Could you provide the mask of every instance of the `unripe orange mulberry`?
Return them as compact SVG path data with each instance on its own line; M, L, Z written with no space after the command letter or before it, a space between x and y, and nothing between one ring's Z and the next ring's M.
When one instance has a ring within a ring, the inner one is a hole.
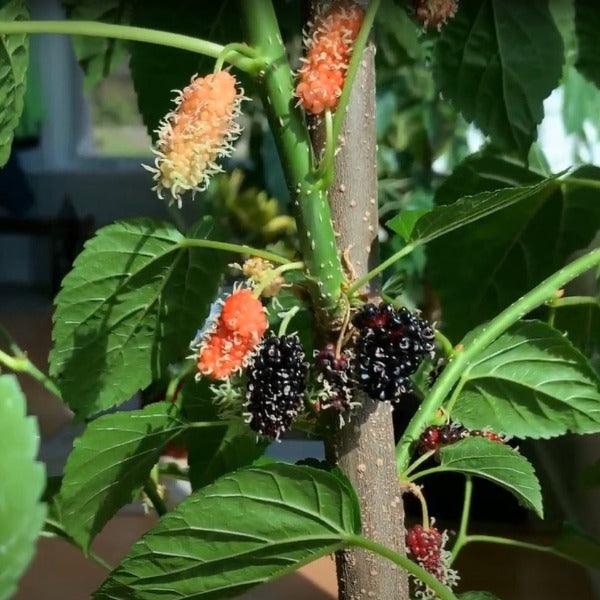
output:
M193 347L197 352L197 361L199 376L205 375L213 379L226 379L243 367L252 352L263 337L268 327L268 321L262 304L249 289L242 288L235 291L224 300L220 314L214 325L203 337L198 343L193 342Z
M222 170L216 161L220 158L230 155L233 141L239 136L241 129L236 120L240 113L240 105L244 94L238 89L236 80L228 71L221 71L204 77L194 77L189 85L183 89L175 100L176 108L164 118L158 130L158 140L153 151L156 155L155 167L146 167L153 173L156 182L155 189L161 198L163 190L167 190L173 200L181 207L181 195L188 190L200 191L206 188L211 175Z
M364 14L363 9L350 0L335 0L327 8L316 16L305 39L306 54L299 72L299 80L296 90L300 105L309 113L317 114L336 108L343 89L347 69L351 58L354 42L360 30Z

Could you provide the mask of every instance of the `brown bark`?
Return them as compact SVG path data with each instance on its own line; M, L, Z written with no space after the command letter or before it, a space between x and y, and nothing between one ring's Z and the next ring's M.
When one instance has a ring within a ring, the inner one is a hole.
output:
M369 43L355 81L335 162L335 179L329 191L339 250L349 261L356 277L366 273L376 259L378 219L375 116L375 88L374 45ZM329 459L336 462L354 485L360 500L364 535L400 552L404 552L404 509L395 469L393 428L390 405L361 397L362 406L351 420L330 442L327 449ZM339 552L337 558L340 600L405 600L409 598L407 575L390 562L361 550ZM315 132L315 145L319 146L322 131Z

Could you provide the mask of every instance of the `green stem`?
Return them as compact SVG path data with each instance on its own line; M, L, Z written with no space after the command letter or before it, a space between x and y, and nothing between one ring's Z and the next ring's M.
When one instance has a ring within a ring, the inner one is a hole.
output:
M422 464L435 454L435 450L430 450L425 453L420 457L412 463L409 466L403 474L401 479L401 483L406 480L409 475Z
M60 537L80 549L82 548L65 530L61 523L51 518L47 517L45 521L45 527L49 526L60 532L59 538ZM88 550L83 553L88 558L95 562L109 572L113 570L113 568L108 562L98 555L88 549ZM58 534L52 531L41 532L46 533L46 537L57 537Z
M303 261L299 261L297 262L291 262L269 271L259 280L258 284L254 289L255 296L258 297L263 293L263 290L273 283L279 276L286 272L293 270L302 270L305 266Z
M561 184L582 187L587 187L596 189L600 189L600 180L597 180L582 178L567 177L567 178L559 180Z
M450 566L454 561L466 543L470 514L472 500L473 484L471 476L466 476L463 507L459 531L452 550L450 561Z
M560 308L573 306L588 305L592 305L600 307L600 298L596 297L588 296L567 296L569 297L556 298L551 300L546 303L551 308Z
M514 547L555 555L556 556L571 562L577 562L574 558L557 550L553 547L536 544L513 539L496 536L480 535L471 535L466 537L463 546L469 543L489 543Z
M260 58L255 49L246 44L236 43L231 43L224 46L215 63L214 71L215 73L222 70L225 62L232 56L239 54L247 57L256 61ZM266 66L263 60L261 67L263 68Z
M0 364L14 372L19 373L24 373L36 380L47 390L56 397L61 398L61 393L57 386L50 378L34 365L26 355L22 353L17 356L11 356L0 349Z
M0 22L0 34L59 34L76 35L120 39L130 41L156 44L189 51L216 58L225 50L223 45L181 34L132 26L105 23L93 21L75 21L71 20L41 21L22 21ZM240 70L253 74L257 73L259 69L256 61L237 53L228 60Z
M413 483L418 480L430 475L442 473L449 471L446 467L442 466L436 466L418 472L411 475L407 477L406 474L401 478L408 483Z
M285 335L288 327L293 317L299 312L300 308L299 306L295 306L286 313L279 327L278 336L281 337Z
M323 189L328 189L332 182L334 177L335 144L333 136L333 123L331 110L327 110L324 115L325 131L325 142L323 155L315 176L318 180L318 185Z
M313 182L312 146L303 115L294 101L294 80L278 25L277 19L271 0L241 0L240 4L247 25L249 41L267 60L269 65L262 74L261 87L265 109L278 147L288 186L294 199L302 252L308 275L313 282L312 291L316 306L329 316L337 315L344 276L337 250L330 209L326 193Z
M528 313L554 297L556 291L583 273L600 264L600 249L596 249L575 260L545 280L502 312L486 325L481 326L478 331L465 342L462 351L455 354L454 358L444 370L428 396L421 405L420 409L413 417L406 429L397 449L397 471L401 474L409 463L412 445L430 423L433 416L455 384L465 372L474 358L491 343L512 325Z
M362 277L354 281L347 289L347 295L350 297L357 293L361 288L374 278L376 277L399 260L411 253L420 244L416 243L412 243L407 245L377 266L377 267L370 271Z
M162 516L168 512L166 505L164 501L159 494L157 486L155 482L152 478L149 478L144 485L144 492L152 504L156 512L160 516L158 517Z
M347 108L355 79L363 57L363 53L369 39L370 32L374 22L376 14L380 4L380 0L370 0L358 35L354 43L351 59L346 74L343 90L338 103L333 123L333 140L337 144L343 125Z
M447 358L450 359L455 354L455 350L453 345L447 337L440 331L436 328L435 333L436 341L438 342Z
M440 600L457 600L453 592L436 578L410 559L376 542L357 535L358 536L350 536L345 540L348 545L362 548L387 559L391 561L421 581L436 594Z
M205 239L187 238L179 243L179 247L185 248L194 247L208 248L212 249L241 254L246 254L262 258L278 264L287 264L292 261L284 257L265 250L257 249L249 246Z
M464 376L460 378L458 383L454 389L447 404L445 408L447 415L450 417L453 409L458 399L466 381L466 377Z

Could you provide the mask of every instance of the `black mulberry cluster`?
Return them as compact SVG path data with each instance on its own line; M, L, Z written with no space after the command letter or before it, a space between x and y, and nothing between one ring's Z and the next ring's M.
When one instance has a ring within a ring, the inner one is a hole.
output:
M340 414L348 413L352 410L351 361L343 354L337 357L334 345L329 343L315 355L315 366L317 373L317 379L321 388L321 408L334 411Z
M353 317L353 324L359 330L355 351L354 369L359 385L371 398L382 401L387 400L396 402L404 395L413 391L410 375L414 374L425 357L432 354L435 347L435 334L433 328L422 318L403 307L398 309L383 303L377 306L373 304L367 304Z
M303 407L304 396L308 366L305 361L304 351L297 335L285 335L287 336L265 338L259 346L247 370L246 397L246 410L249 416L249 426L255 431L267 437L276 438L289 428L294 418Z

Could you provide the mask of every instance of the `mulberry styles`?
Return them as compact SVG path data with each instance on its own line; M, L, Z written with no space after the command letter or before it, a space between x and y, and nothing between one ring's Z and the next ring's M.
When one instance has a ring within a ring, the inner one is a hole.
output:
M308 368L302 346L297 334L278 337L269 337L263 340L253 357L247 371L246 396L246 410L248 423L251 429L262 435L276 439L289 428L292 422L303 406Z

